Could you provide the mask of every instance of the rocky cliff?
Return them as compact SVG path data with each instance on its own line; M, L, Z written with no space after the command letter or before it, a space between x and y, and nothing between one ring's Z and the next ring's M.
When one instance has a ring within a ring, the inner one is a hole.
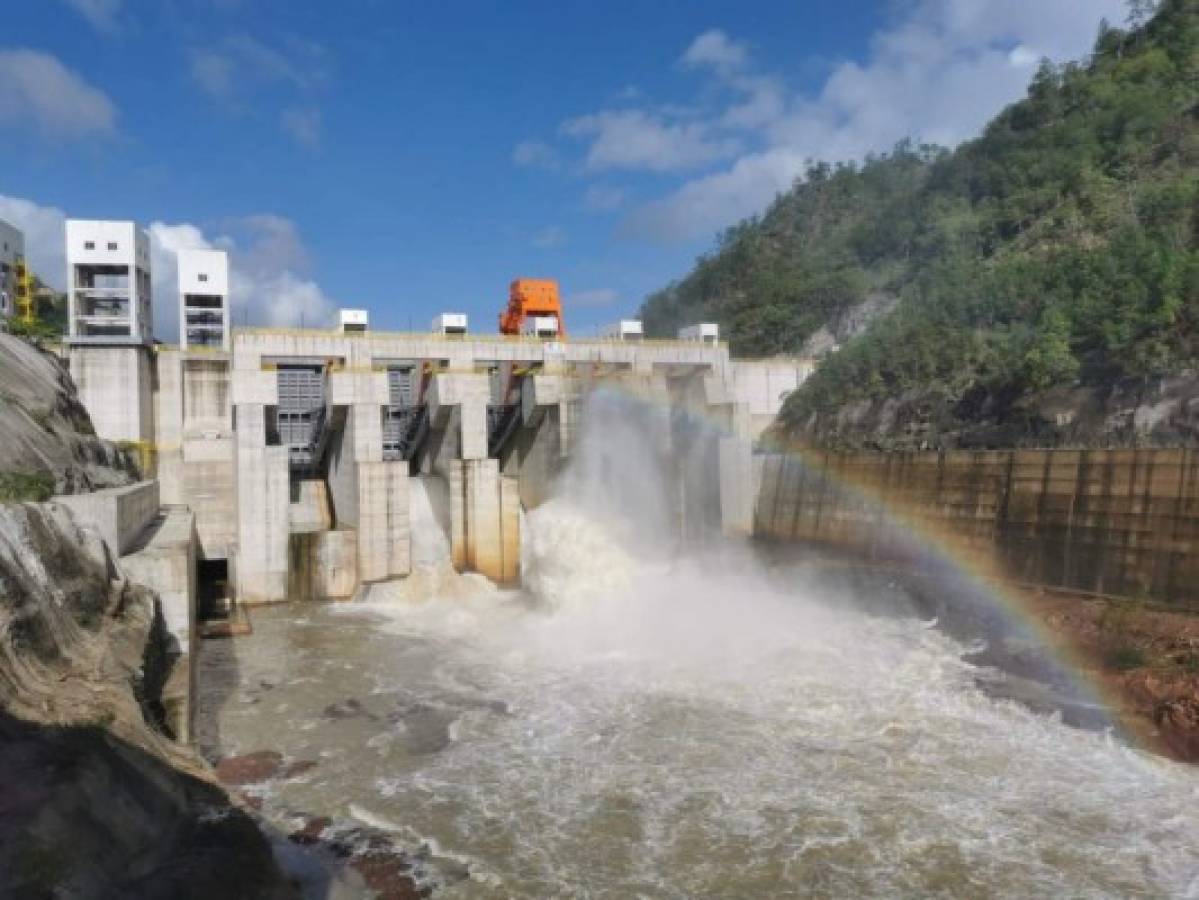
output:
M957 398L937 388L913 388L890 397L860 399L831 410L786 418L775 431L806 444L832 449L900 451L1064 447L1112 448L1193 446L1199 439L1199 375L1186 371L1170 376L1117 379L1101 385L1061 385L1033 395L976 386Z
M96 436L89 417L80 401L65 365L57 357L16 337L0 333L0 455L0 500L23 493L31 499L42 499L52 493L73 493L130 483L137 478L135 466L128 454Z
M157 691L164 675L162 625L153 594L125 579L107 548L93 533L78 528L67 509L55 504L0 504L0 897L289 898L299 894L276 866L269 844L246 813L234 807L197 756L157 731Z

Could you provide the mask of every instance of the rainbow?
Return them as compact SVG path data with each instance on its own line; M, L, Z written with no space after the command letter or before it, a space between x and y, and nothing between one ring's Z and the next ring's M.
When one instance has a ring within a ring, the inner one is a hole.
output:
M1074 707L1094 713L1087 726L1107 730L1140 747L1148 743L1148 724L1128 717L1117 694L1070 644L1058 637L1039 615L1032 594L1039 587L1014 582L1002 569L993 548L984 547L885 494L879 484L852 477L825 464L831 455L775 440L769 454L783 465L799 466L806 476L822 482L821 491L835 492L853 505L870 510L873 523L855 526L860 538L869 530L871 547L887 545L886 559L897 562L895 571L933 580L940 595L951 594L966 604L982 607L994 620L1002 637L1017 637L1036 646L1044 669L1040 674ZM684 414L693 424L723 437L731 434L729 416L698 404L675 405L635 380L603 378L596 387L661 412L668 405L672 414Z

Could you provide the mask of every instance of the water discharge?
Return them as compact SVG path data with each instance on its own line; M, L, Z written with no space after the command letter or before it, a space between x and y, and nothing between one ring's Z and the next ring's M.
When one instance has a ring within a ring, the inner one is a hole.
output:
M271 747L319 764L304 776L272 786L265 808L347 816L390 829L411 846L430 848L429 876L446 897L1061 896L1174 896L1199 894L1199 777L1192 771L981 692L963 646L914 616L866 614L847 589L799 570L765 571L746 553L710 542L683 552L670 525L678 509L652 427L624 427L600 407L589 410L587 430L559 496L526 516L525 592L499 592L481 579L452 573L433 484L414 480L414 530L430 529L417 550L420 570L406 582L376 587L356 604L270 610L255 615L256 634L238 647L239 689L216 715L224 753Z

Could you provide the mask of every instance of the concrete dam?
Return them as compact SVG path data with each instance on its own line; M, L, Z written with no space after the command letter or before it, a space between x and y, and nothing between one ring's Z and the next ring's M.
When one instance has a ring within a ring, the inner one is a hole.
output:
M796 371L792 364L731 361L726 346L683 342L541 341L523 339L238 330L228 351L74 344L69 354L72 373L100 436L141 448L164 506L185 506L194 514L200 563L228 565L228 583L239 602L256 603L287 599L292 584L314 598L347 598L362 584L409 574L409 477L435 476L449 483L449 525L455 566L507 584L519 580L519 506L536 507L571 450L584 396L600 384L618 388L660 411L655 427L664 453L701 434L680 425L680 418L705 422L706 465L693 467L680 488L695 508L728 532L748 532L752 525L750 454L755 420L770 419L782 394L760 403L768 368Z

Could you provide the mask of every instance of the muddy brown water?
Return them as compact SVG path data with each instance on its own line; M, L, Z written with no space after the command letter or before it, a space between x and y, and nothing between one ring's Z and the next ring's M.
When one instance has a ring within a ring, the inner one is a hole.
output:
M393 598L337 605L293 604L254 611L254 635L202 645L201 743L211 756L270 749L317 764L298 775L249 788L263 797L264 813L288 828L296 811L379 826L426 860L421 875L443 897L1121 896L1195 896L1199 890L1199 772L1131 749L1108 733L1071 727L1055 716L980 690L977 668L964 660L973 649L912 617L881 616L846 606L833 590L816 584L778 589L716 573L642 569L622 591L609 586L577 604L547 610L500 591L422 603Z

